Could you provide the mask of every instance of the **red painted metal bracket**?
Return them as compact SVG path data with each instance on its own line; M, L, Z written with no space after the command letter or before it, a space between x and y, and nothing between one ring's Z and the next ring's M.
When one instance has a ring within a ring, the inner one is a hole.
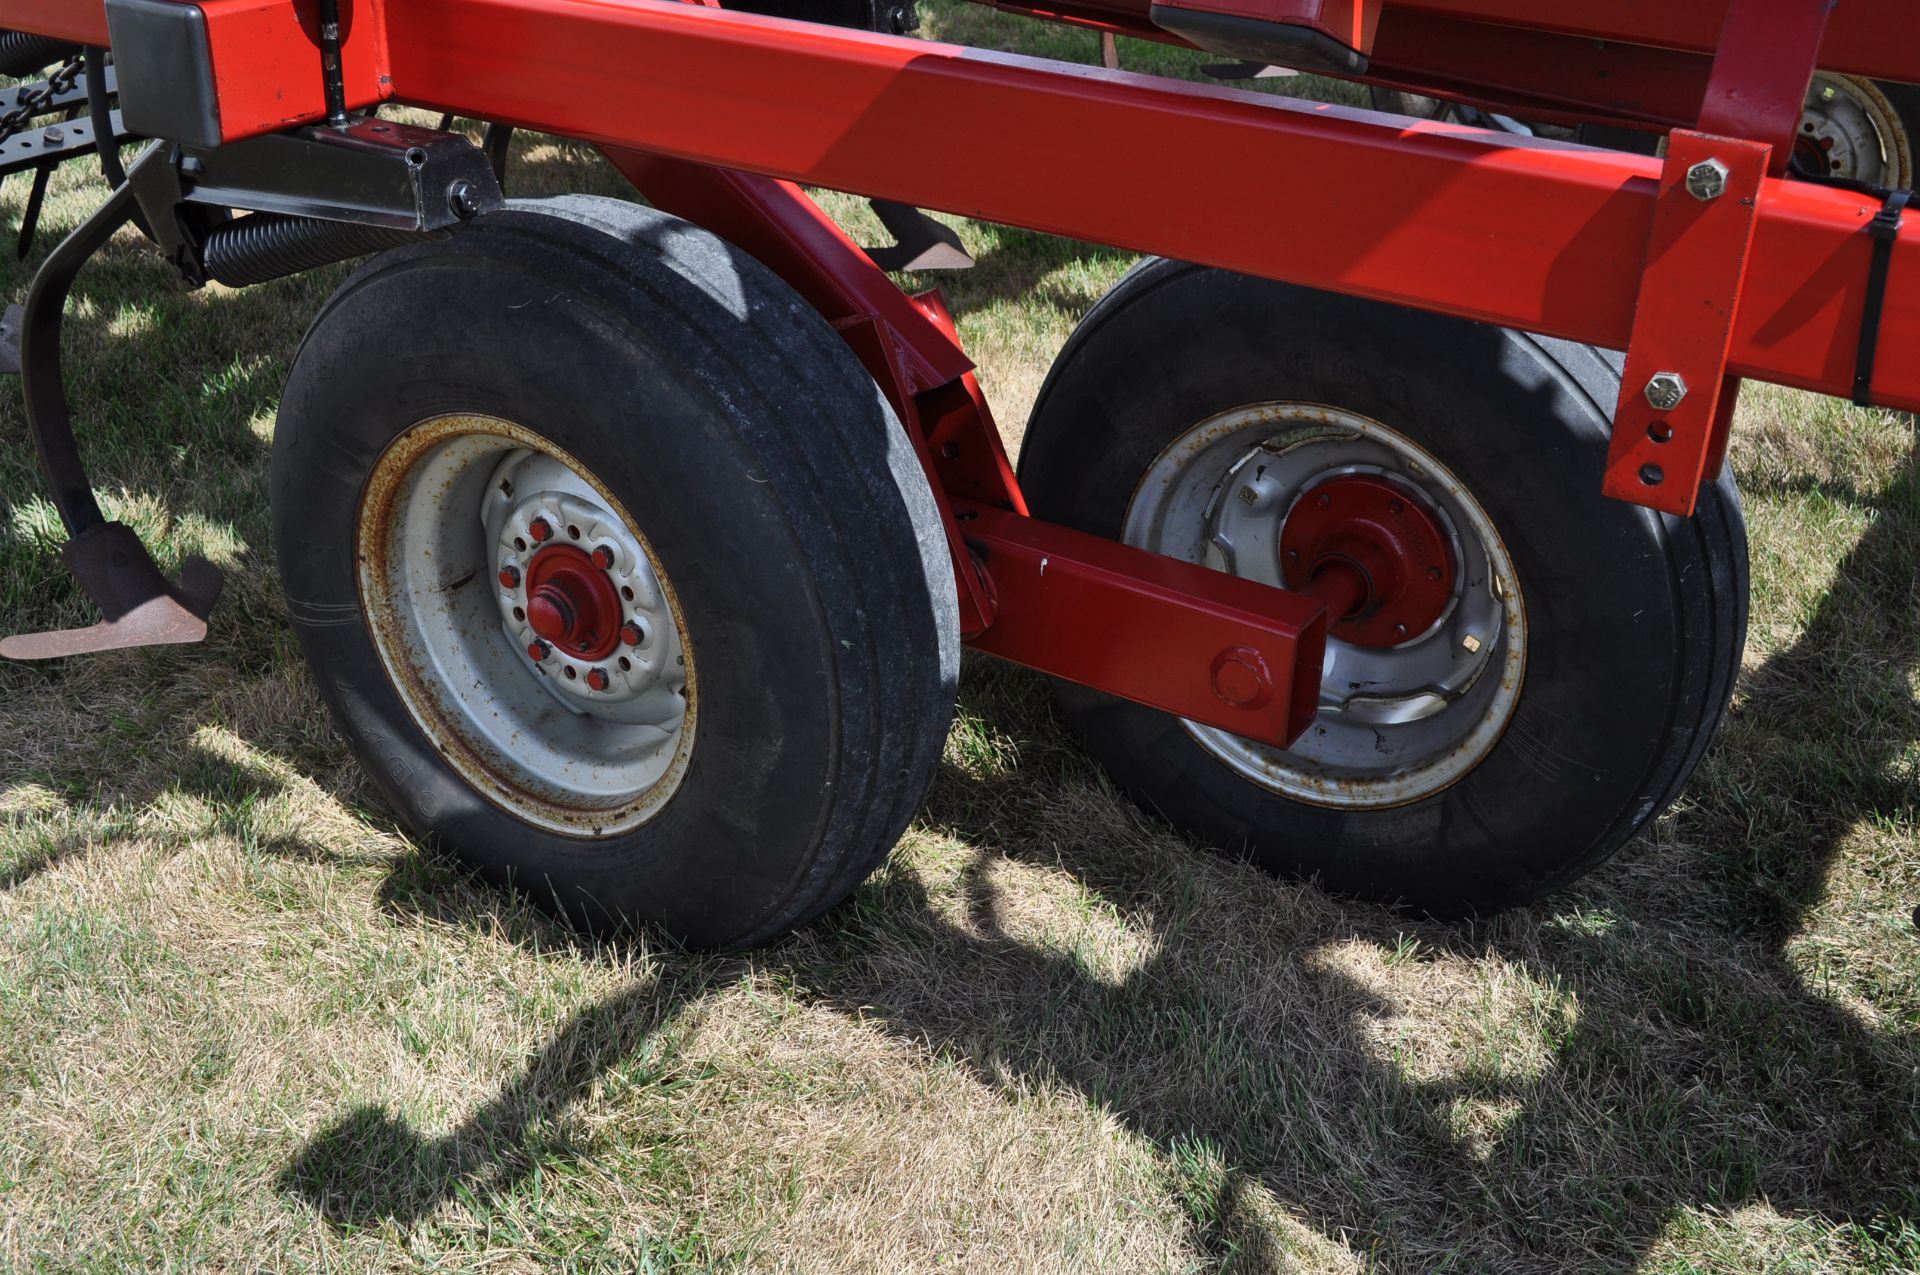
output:
M1774 147L1769 168L1774 177L1785 174L1802 119L1805 100L1834 0L1730 0L1697 122L1698 132L1751 138Z
M1327 622L1326 607L1318 600L1052 524L983 506L961 508L965 538L986 567L999 603L996 623L969 642L976 649L1279 747L1292 743L1315 718Z
M1606 495L1679 515L1692 514L1701 482L1720 467L1739 381L1728 373L1729 355L1771 149L1763 144L1679 130L1670 136L1634 318L1603 487Z
M946 304L936 291L907 297L796 185L609 146L606 155L656 205L720 233L781 275L831 322L887 394L928 474L952 547L963 635L973 648L1265 742L1287 745L1313 720L1329 612L1322 598L1287 592L1028 517L1017 481Z

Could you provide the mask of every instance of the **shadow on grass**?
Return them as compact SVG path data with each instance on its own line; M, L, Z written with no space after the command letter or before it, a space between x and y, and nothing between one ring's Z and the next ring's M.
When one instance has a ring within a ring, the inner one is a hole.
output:
M1800 641L1749 678L1714 761L1722 782L1675 816L1677 847L1635 851L1568 912L1523 914L1474 927L1425 926L1152 849L1123 811L1091 816L1098 784L1046 716L1027 674L971 669L968 708L1023 743L1019 773L987 782L949 765L938 778L925 819L980 851L962 880L960 917L906 873L884 872L810 939L756 956L823 1005L878 1023L1016 1094L1067 1085L1194 1170L1182 1180L1194 1240L1220 1269L1271 1270L1286 1261L1255 1197L1269 1197L1328 1236L1358 1237L1388 1269L1626 1270L1644 1260L1682 1209L1730 1211L1755 1203L1845 1229L1843 1242L1901 1264L1920 1257L1920 1067L1911 1035L1877 1029L1807 987L1782 946L1818 902L1843 840L1861 820L1911 815L1913 796L1893 765L1920 728L1910 689L1920 536L1920 470L1907 465ZM668 959L668 982L637 987L578 1016L523 1071L446 1138L424 1139L383 1111L357 1108L311 1140L280 1180L338 1224L412 1223L443 1200L510 1188L547 1154L549 1117L585 1095L597 1076L647 1047L721 978L713 961ZM1497 1049L1444 1078L1420 1077L1383 1053L1375 1028L1398 1008L1327 953L1351 941L1443 957L1501 957L1536 984L1574 998L1541 1071L1505 1071ZM1076 955L1021 939L1003 919L991 865L1009 856L1063 872L1153 938L1154 955L1116 981L1094 977ZM398 913L426 908L437 925L459 920L419 881L391 895ZM1862 727L1859 707L1877 702L1887 711ZM1461 1130L1462 1113L1483 1115L1477 1132Z

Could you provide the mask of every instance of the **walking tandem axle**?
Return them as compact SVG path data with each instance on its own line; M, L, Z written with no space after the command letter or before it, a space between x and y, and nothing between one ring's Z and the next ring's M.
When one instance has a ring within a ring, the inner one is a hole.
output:
M207 563L175 587L91 498L60 387L59 318L72 277L118 228L136 219L190 283L245 284L376 251L318 319L291 372L276 443L276 528L293 621L337 719L409 825L590 923L653 920L698 943L757 943L830 907L896 839L930 778L951 709L958 641L1061 678L1063 707L1123 787L1181 827L1271 867L1436 913L1483 912L1554 889L1611 853L1677 794L1724 710L1744 635L1747 560L1724 449L1743 379L1920 410L1920 239L1899 192L1862 178L1912 172L1911 145L1869 81L1920 82L1901 5L1744 0L1649 31L1642 5L1567 3L1544 15L1496 0L1084 2L1034 15L1319 70L1544 122L1507 131L1323 105L667 0L8 0L1 21L44 59L111 47L119 131L154 140L95 217L47 259L27 301L20 352L31 427L72 540L65 554L106 622L0 643L0 654L32 658L199 637L219 586ZM905 293L806 196L806 183L1152 254L1081 324L1036 404L1016 474L940 295ZM499 147L378 117L389 101L594 143L654 207L505 199ZM1665 131L1658 157L1537 136L1549 121ZM1857 102L1809 95L1828 83L1865 85ZM1554 793L1527 754L1562 759Z

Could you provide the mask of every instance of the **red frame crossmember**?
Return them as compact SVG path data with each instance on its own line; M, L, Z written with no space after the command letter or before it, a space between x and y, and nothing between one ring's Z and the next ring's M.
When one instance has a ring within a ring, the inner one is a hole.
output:
M1671 135L1648 245L1603 486L1607 495L1679 515L1692 514L1701 482L1719 471L1740 382L1728 374L1728 361L1771 148L1767 145L1681 130Z

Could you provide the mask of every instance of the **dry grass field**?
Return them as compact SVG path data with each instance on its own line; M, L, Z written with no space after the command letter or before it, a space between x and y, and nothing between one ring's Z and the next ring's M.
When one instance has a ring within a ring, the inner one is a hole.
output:
M1756 559L1753 623L1733 716L1681 804L1607 868L1553 902L1471 927L1423 924L1263 876L1192 847L1121 800L1061 730L1041 679L976 658L932 799L887 866L822 923L761 953L695 957L653 939L591 946L410 843L379 805L327 720L292 639L275 580L264 473L279 384L303 327L342 269L246 291L183 291L139 240L124 233L82 278L71 318L72 394L106 506L164 552L213 556L230 580L206 644L0 671L0 1268L9 1271L1433 1271L1888 1272L1920 1263L1920 667L1920 459L1912 420L1749 386L1733 446ZM941 279L1011 440L1070 325L1129 264L1123 253L958 221L979 268ZM11 387L0 385L0 599L10 628L81 621ZM1094 38L936 0L928 29L946 37L1090 61ZM590 150L524 137L510 179L520 192L619 188ZM101 195L96 173L64 170L34 260ZM1123 44L1127 64L1188 75L1198 59ZM7 251L0 293L17 300L30 275ZM828 196L835 214L871 233L859 201ZM27 183L0 192L7 243Z

